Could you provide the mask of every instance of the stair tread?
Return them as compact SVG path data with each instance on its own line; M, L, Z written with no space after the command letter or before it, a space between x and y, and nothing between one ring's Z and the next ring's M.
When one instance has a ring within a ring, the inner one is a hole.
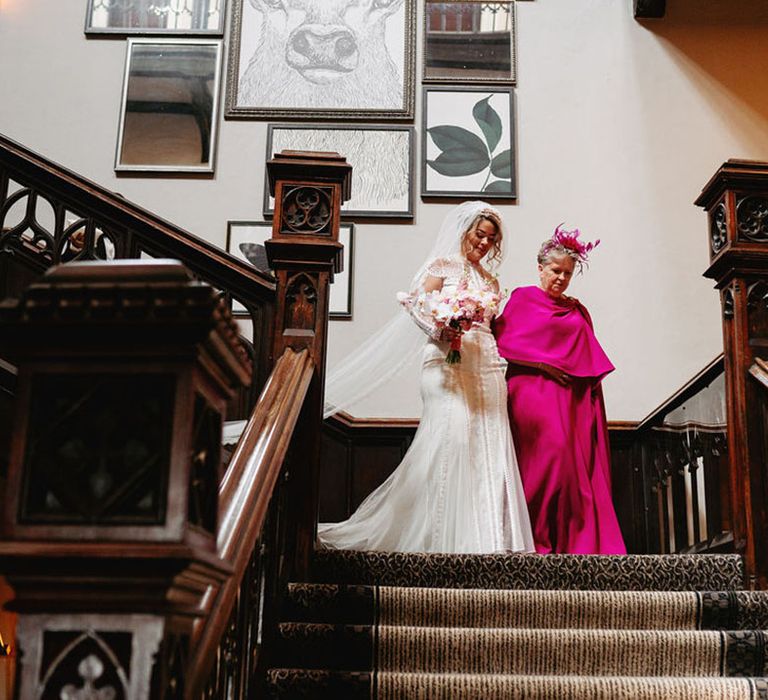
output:
M330 622L341 624L406 624L430 626L527 627L568 628L572 627L638 629L768 629L768 592L732 591L608 591L429 588L295 583L290 585L283 621Z
M369 698L375 696L384 700L448 698L452 700L500 700L522 697L532 700L559 700L566 697L577 697L581 700L689 700L694 697L698 700L766 700L768 696L768 678L722 678L621 676L601 677L494 675L415 673L388 673L366 674L286 668L273 668L268 671L268 683L278 697L353 698Z
M318 550L315 554L315 582L422 587L564 590L679 590L743 590L743 559L737 554L647 555L626 555L618 556L584 555L488 554L484 555L403 553L395 552L365 552L349 550Z

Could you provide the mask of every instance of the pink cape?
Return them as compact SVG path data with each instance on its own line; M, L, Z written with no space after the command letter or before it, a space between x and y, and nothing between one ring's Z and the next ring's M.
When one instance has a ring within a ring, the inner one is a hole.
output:
M493 325L500 355L510 362L508 407L517 456L534 534L536 549L538 553L626 554L611 495L610 460L606 419L600 380L614 368L595 337L590 316L577 300L555 301L538 287L523 287L513 292L502 314ZM574 378L569 386L563 386L534 368L513 363L546 363L566 372Z

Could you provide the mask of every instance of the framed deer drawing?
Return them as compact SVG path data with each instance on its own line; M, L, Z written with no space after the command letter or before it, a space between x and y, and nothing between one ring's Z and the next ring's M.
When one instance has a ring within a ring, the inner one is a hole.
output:
M414 115L416 15L415 0L232 0L231 36L225 117L248 118L411 120Z

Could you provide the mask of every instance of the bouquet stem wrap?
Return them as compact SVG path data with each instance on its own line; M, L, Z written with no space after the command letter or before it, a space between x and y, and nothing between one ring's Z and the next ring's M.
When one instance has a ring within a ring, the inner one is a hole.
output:
M448 364L461 363L461 349L463 330L459 321L453 319L449 324L450 327L458 330L459 334L452 339L450 343L450 348L445 360Z

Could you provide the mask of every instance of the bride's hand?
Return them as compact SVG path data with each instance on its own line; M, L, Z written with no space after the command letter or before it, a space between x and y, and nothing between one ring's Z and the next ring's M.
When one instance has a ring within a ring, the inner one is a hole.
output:
M447 326L441 330L439 338L440 341L449 343L461 335L461 330L459 329Z

